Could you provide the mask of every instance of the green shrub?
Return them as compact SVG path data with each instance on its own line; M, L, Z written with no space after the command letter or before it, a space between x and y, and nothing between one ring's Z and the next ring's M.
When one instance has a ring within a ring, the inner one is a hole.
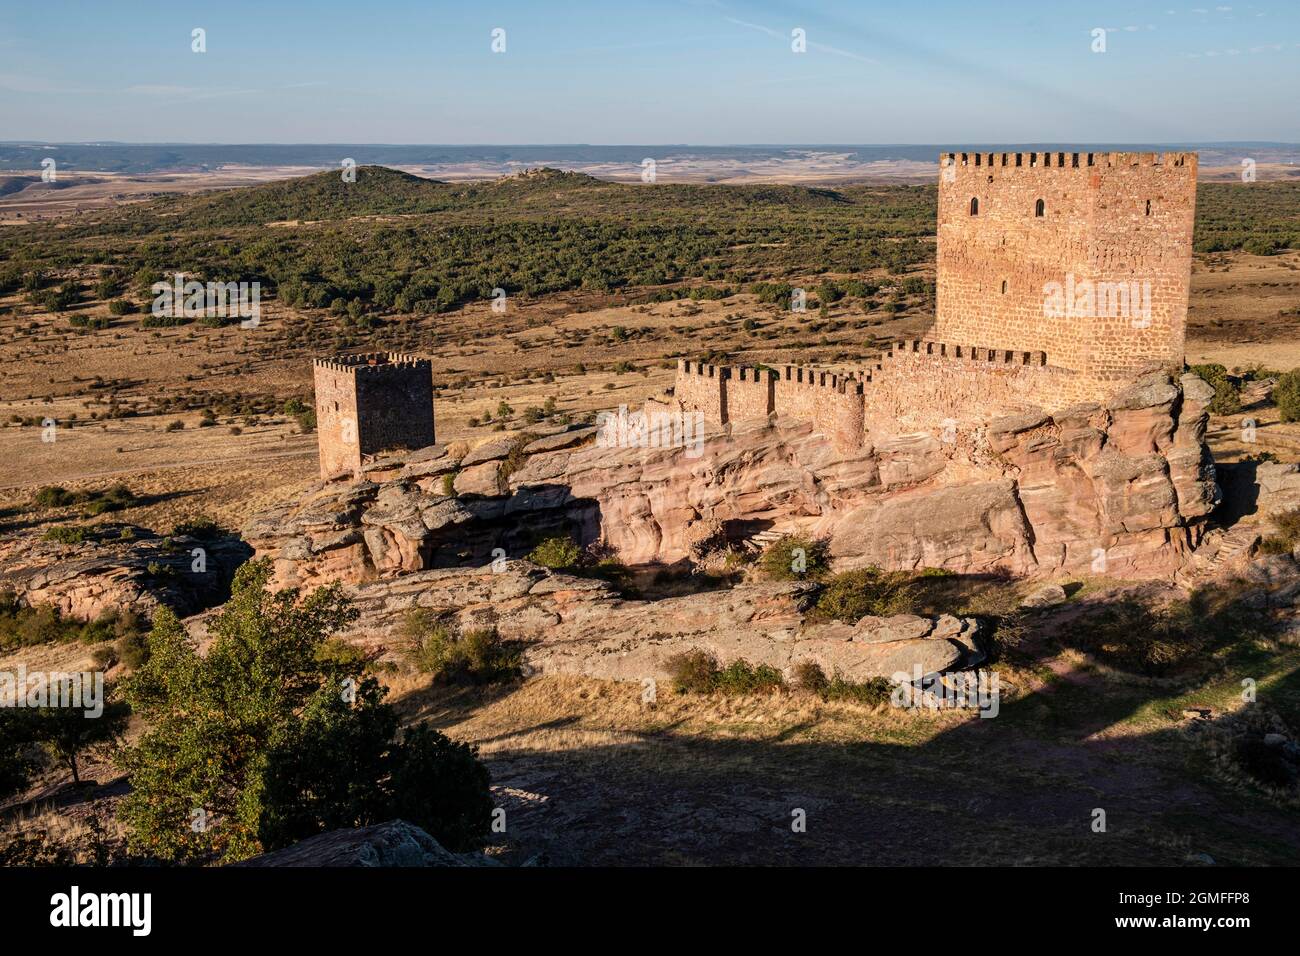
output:
M1272 398L1279 410L1282 422L1300 421L1300 369L1295 369L1282 374L1277 380L1272 393Z
M88 538L88 533L86 528L64 525L48 528L42 535L42 540L67 544L77 544L85 542Z
M837 674L828 683L822 693L823 698L829 701L846 701L869 706L878 706L889 702L895 686L887 677L874 677L862 682L852 682L844 679Z
M853 624L864 616L886 616L911 612L916 598L916 588L911 574L907 572L890 572L872 567L837 574L826 583L811 614L814 619L831 619Z
M816 662L805 660L794 665L794 686L800 690L818 694L823 693L829 682L822 668Z
M764 551L760 559L760 566L767 577L774 580L814 580L823 576L829 569L829 545L825 540L791 535L785 535L770 544Z
M436 681L447 683L489 684L510 681L520 676L522 659L520 651L503 643L494 629L475 629L460 635L429 609L416 609L409 614L403 625L403 633L409 642L408 658L419 671L430 674Z
M462 742L455 742L436 730L421 724L406 731L389 784L392 794L389 817L406 820L426 831L451 852L466 852L480 847L490 824L493 808L488 771L479 760L477 748Z
M1212 413L1220 415L1230 415L1239 412L1241 408L1241 391L1239 383L1228 375L1226 368L1220 364L1212 363L1192 366L1191 371L1200 377L1215 389L1215 394L1208 407Z
M528 561L553 570L571 571L580 565L582 558L582 550L571 537L557 536L546 539L536 546L527 556Z
M457 497L454 485L457 474L454 472L449 472L442 475L442 491L444 496L451 497Z
M205 515L201 515L184 520L175 524L170 536L186 536L198 539L209 539L220 535L222 530L215 520Z
M716 688L728 694L750 694L775 691L784 688L784 679L779 669L765 664L752 665L743 659L738 659L721 668L716 674Z
M149 659L149 646L147 634L140 630L135 630L120 637L114 646L115 656L117 660L131 670L140 669Z
M59 486L43 486L35 494L33 500L35 505L42 508L64 507L71 504L76 500L76 496L71 492Z
M748 694L774 691L784 687L784 681L780 670L765 664L753 665L742 659L738 659L721 668L714 654L701 649L695 649L672 655L665 663L673 689L679 693L707 694L721 691L730 694Z
M1261 541L1259 547L1261 552L1265 554L1283 554L1292 552L1300 541L1300 507L1273 515L1271 521L1278 531L1277 535L1264 537Z
M719 669L716 657L707 651L696 649L672 655L665 663L673 689L680 693L710 693L716 688Z
M814 694L828 701L846 701L872 706L888 703L895 685L887 678L874 677L862 682L848 681L838 674L828 679L820 666L812 661L802 661L795 665L795 686L800 690Z

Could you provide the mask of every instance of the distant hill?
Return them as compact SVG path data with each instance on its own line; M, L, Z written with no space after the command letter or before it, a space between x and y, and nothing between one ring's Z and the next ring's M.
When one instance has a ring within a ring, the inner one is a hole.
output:
M39 169L42 157L56 157L61 169L139 174L162 171L210 170L229 165L264 166L303 166L337 170L345 156L365 165L434 167L467 164L499 168L526 166L579 167L614 165L636 168L646 156L662 161L682 159L724 160L742 165L797 157L811 153L833 153L855 163L908 161L934 163L941 150L991 151L1012 150L1103 151L1113 149L1147 151L1200 150L1204 166L1236 166L1244 156L1262 163L1300 163L1300 144L1272 142L1219 142L1148 144L1083 143L969 143L860 145L840 144L697 146L686 144L660 144L615 146L582 144L481 146L465 145L312 144L169 144L0 142L0 170L27 171Z
M100 222L156 220L170 224L178 218L212 227L250 225L291 221L323 221L373 216L490 213L513 217L606 216L619 211L643 217L650 213L689 216L707 211L739 211L769 207L815 208L849 204L853 201L844 194L830 189L780 185L719 186L684 184L623 184L604 181L586 174L543 167L481 183L446 183L379 166L358 166L354 182L345 181L338 170L257 185L187 196L168 196L146 203L100 213Z

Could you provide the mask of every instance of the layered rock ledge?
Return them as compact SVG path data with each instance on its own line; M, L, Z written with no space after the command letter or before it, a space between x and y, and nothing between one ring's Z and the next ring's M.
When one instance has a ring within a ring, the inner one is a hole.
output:
M741 542L765 528L826 538L838 570L870 565L891 569L942 568L961 573L1005 572L1025 576L1084 571L1130 578L1172 578L1201 539L1206 518L1220 497L1204 436L1213 390L1194 375L1176 381L1159 374L1143 378L1111 402L926 432L872 436L866 447L845 456L808 424L777 419L710 431L697 455L680 448L602 447L593 431L563 433L521 446L526 459L506 467L514 446L509 440L487 443L459 461L439 445L375 467L366 482L317 484L303 497L255 517L244 534L257 553L273 558L280 583L360 582L445 567L481 565L495 557L519 557L548 534L570 533L582 544L600 543L628 565L669 564L690 559L705 540Z

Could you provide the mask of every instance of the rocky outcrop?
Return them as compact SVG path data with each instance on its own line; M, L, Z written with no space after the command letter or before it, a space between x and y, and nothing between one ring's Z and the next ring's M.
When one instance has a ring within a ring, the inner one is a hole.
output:
M260 855L232 865L238 867L449 867L494 866L501 865L480 853L451 853L423 830L401 819L366 827L328 831L306 839L285 848Z
M792 678L794 665L809 660L829 673L857 681L920 669L924 675L972 666L983 659L975 620L944 615L934 618L906 615L863 618L853 624L808 621L806 613L815 599L818 586L806 583L755 583L652 601L624 599L605 581L550 572L527 562L509 561L488 568L430 570L368 583L349 589L360 618L343 636L375 655L403 653L402 626L413 609L429 610L459 633L487 627L524 649L524 661L531 672L557 672L628 681L669 678L668 660L684 651L705 650L724 663L740 659L777 668Z
M251 548L233 537L195 538L180 536L165 538L139 530L129 540L106 535L75 544L54 543L32 534L0 543L0 592L12 592L18 600L30 606L51 605L66 617L92 621L106 611L131 610L146 618L162 605L185 617L226 600L234 570L252 554Z
M1171 578L1201 538L1204 520L1219 499L1214 467L1203 440L1212 390L1193 375L1177 381L1158 375L1145 377L1107 404L996 419L953 433L869 434L865 448L843 454L807 423L781 420L740 424L707 433L702 449L606 447L570 431L541 446L506 478L500 458L514 447L509 439L487 444L458 463L441 448L419 453L392 478L358 485L320 484L305 498L258 517L245 533L259 553L272 556L283 583L372 578L522 555L540 538L559 532L606 547L627 564L671 563L691 558L706 537L739 543L765 528L780 526L828 540L837 569L873 565L888 568L939 567L962 573L1002 571L1025 576L1084 570L1136 578ZM446 497L441 476L454 472L456 497Z

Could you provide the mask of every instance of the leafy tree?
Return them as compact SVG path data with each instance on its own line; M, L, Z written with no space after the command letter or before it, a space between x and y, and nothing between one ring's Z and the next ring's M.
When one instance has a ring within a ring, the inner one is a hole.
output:
M581 548L572 538L565 536L558 536L545 539L540 543L527 555L527 559L534 563L553 570L568 571L579 566L582 556Z
M764 551L760 559L760 565L767 576L775 580L792 580L817 579L829 570L829 545L825 540L789 535L785 535L771 543Z
M70 771L74 785L80 784L79 758L88 751L102 750L116 742L124 731L131 710L123 701L105 701L102 713L97 716L87 716L81 706L48 706L28 711L31 721L31 738L42 745L55 760Z
M466 773L464 752L477 764L472 747L444 758L394 740L398 721L375 678L363 675L364 660L320 651L332 635L357 617L338 585L303 595L296 588L269 592L270 562L261 560L245 564L236 574L231 597L211 626L215 639L205 657L198 655L172 612L159 611L149 641L150 659L126 681L128 700L152 726L123 759L134 787L121 808L133 849L172 860L243 859L331 828L370 825L416 805L423 807L422 826L451 849L469 849L487 833L491 809L486 773Z

